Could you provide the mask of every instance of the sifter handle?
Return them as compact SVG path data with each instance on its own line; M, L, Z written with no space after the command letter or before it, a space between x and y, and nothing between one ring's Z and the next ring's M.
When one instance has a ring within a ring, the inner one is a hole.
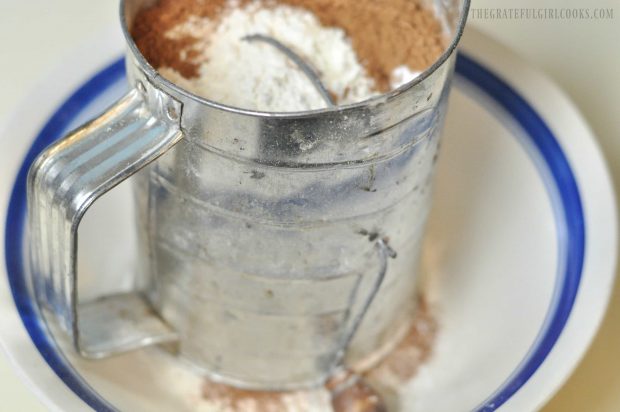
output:
M135 89L131 90L99 117L82 126L48 148L36 159L29 171L28 180L28 219L30 242L30 257L35 295L40 306L53 314L72 341L78 353L86 357L99 358L153 344L175 341L177 334L150 310L148 302L138 291L105 297L89 303L78 304L77 241L78 228L83 215L98 198L166 152L183 137L180 126L182 104L149 84L147 88L140 82Z

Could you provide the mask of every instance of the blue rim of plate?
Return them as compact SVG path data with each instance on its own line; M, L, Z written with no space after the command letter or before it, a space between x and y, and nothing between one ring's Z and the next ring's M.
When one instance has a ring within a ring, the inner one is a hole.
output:
M519 391L543 363L555 345L565 326L572 310L581 280L585 250L585 224L580 194L572 169L556 138L539 114L507 82L462 52L458 55L455 73L476 87L513 118L523 130L523 134L543 161L539 168L544 167L557 194L558 205L554 209L558 226L557 234L563 261L559 263L564 270L557 277L555 287L555 297L548 311L545 322L530 350L507 380L474 410L482 412L494 411ZM41 318L38 308L29 291L24 258L24 240L26 216L26 182L28 169L38 154L54 141L61 138L66 128L81 112L87 105L95 100L107 89L125 76L124 59L119 59L96 74L75 91L52 115L36 137L20 168L11 194L6 221L5 250L8 278L13 297L21 319L35 346L60 379L89 406L98 411L115 411L114 407L95 392L69 363L54 342Z

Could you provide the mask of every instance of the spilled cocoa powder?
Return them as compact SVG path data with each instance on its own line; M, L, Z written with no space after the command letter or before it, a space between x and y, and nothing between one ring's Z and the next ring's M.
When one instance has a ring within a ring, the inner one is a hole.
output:
M389 353L374 367L364 373L365 378L372 382L380 382L384 385L388 383L397 385L406 383L415 377L419 369L431 356L438 330L438 323L426 299L420 298L415 316L407 333L397 346Z
M359 376L349 371L342 371L334 376L325 384L325 388L330 392L331 398L331 405L333 412L387 412L386 407L380 395Z
M285 397L287 396L287 392L273 392L245 390L222 384L209 381L203 387L203 397L211 401L224 410L256 412L281 412L287 409Z
M423 71L435 62L446 48L446 40L440 23L431 10L426 9L417 0L267 0L262 3L267 7L280 4L303 8L315 14L323 26L342 28L350 39L358 57L370 76L374 78L378 90L384 92L390 90L390 77L395 68L405 65L414 71ZM199 64L191 61L197 52L191 48L199 39L189 36L171 38L165 35L169 30L193 17L206 18L216 21L230 4L228 0L159 0L155 5L139 12L134 21L131 33L139 49L154 68L169 67L174 69L187 78L197 77ZM238 0L237 5L242 6L252 0Z

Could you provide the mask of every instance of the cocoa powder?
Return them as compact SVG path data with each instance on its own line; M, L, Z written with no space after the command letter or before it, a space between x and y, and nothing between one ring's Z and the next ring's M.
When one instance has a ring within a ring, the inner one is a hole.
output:
M253 412L279 412L287 410L286 397L289 396L287 392L275 392L246 390L219 383L209 381L204 384L202 393L204 398L209 400L219 406L223 409L236 411L249 410ZM253 404L253 407L248 406Z
M169 38L165 34L177 25L186 21L193 16L216 19L226 7L228 0L159 0L154 6L141 10L136 16L131 29L132 36L139 50L150 64L157 69L164 67L169 67L176 70L185 77L190 78L198 75L198 64L192 62L191 47L198 39L188 36L180 38ZM186 58L182 58L181 50L191 52Z
M379 90L384 91L389 90L391 72L398 66L406 65L413 71L423 71L439 58L444 49L444 37L440 23L431 11L426 9L415 0L279 0L283 3L308 9L316 15L324 26L335 26L343 29L351 40L358 57L369 73L375 80Z
M417 373L419 368L431 357L438 330L437 320L430 305L424 297L419 297L417 309L408 332L398 345L374 367L364 373L365 378L372 382L377 382L381 386L386 386L390 384L401 385L411 380Z
M269 0L264 2L266 7L282 4L303 8L315 14L324 26L342 28L349 37L361 63L375 80L378 90L385 92L390 89L390 76L395 68L404 64L414 71L423 71L439 58L447 45L440 23L431 10L424 8L417 0ZM199 40L190 36L179 38L169 38L165 34L177 25L187 21L191 16L202 17L217 20L229 4L228 0L161 0L153 6L139 12L130 31L139 49L153 67L171 67L188 79L198 75L198 63L191 60L195 55L192 46ZM238 2L240 6L252 0L243 0Z

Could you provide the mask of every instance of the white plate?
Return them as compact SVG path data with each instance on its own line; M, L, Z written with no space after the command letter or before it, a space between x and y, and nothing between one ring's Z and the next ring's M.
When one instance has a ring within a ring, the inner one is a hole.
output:
M607 170L588 126L564 94L548 80L497 43L471 30L465 37L449 109L435 201L424 253L424 268L437 304L440 329L433 355L409 386L405 410L427 412L479 410L528 411L539 409L563 383L583 355L602 318L611 292L616 256L616 220L614 199ZM24 102L0 136L0 230L5 234L0 256L7 266L0 269L0 341L22 376L52 410L83 410L87 404L98 410L208 410L208 403L201 398L201 379L155 348L96 362L85 361L60 348L41 321L27 291L27 274L24 256L25 178L28 164L43 147L103 109L124 91L122 41L116 30L88 46L41 83L30 98ZM117 286L131 271L132 254L130 194L123 185L87 215L81 235L80 265L93 276L105 277L107 285Z

